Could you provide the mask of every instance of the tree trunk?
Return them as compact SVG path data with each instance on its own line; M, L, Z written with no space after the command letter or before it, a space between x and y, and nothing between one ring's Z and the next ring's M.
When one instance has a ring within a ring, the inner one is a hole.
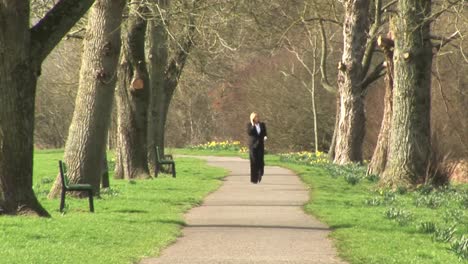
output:
M157 145L161 155L164 155L165 126L169 107L180 76L187 60L189 51L192 47L192 37L195 27L193 21L189 21L188 32L173 59L169 61L168 36L166 28L166 21L162 17L160 21L154 21L149 24L148 31L147 53L148 55L148 66L150 78L151 96L149 121L148 144L149 148L148 153L151 170L155 170L156 155L155 151ZM167 8L170 4L168 0L161 0L160 3L161 8ZM191 16L190 20L194 19Z
M377 43L384 53L386 66L385 87L384 108L384 112L377 142L371 161L368 166L367 174L371 174L380 175L385 169L388 155L390 131L392 115L393 89L393 78L394 74L393 59L393 55L394 43L392 39L380 37Z
M165 124L164 103L167 99L167 94L165 90L165 74L168 63L168 38L166 28L162 21L152 21L148 23L147 40L147 61L151 91L149 111L148 144L148 153L149 165L152 172L155 172L156 156L155 150L157 145L159 148L161 156L164 154L164 130ZM168 2L164 1L161 4L168 4ZM161 8L168 7L165 5Z
M101 188L109 188L110 186L109 175L109 171L107 157L106 153L103 154L102 164L101 181Z
M115 178L123 179L146 178L150 177L148 166L147 153L147 139L149 94L150 90L149 85L148 73L145 60L145 42L146 20L141 17L144 4L136 10L131 10L122 39L122 49L118 74L117 95L116 100L117 104L118 142L115 174Z
M20 4L13 4L13 6L4 6L0 3L0 22L5 18L9 20L7 24L0 25L0 56L1 60L0 71L0 108L0 187L0 214L5 213L10 214L36 212L40 215L49 215L39 204L34 194L32 187L33 145L34 115L34 108L35 88L39 70L38 65L33 65L30 60L29 47L29 2ZM17 8L21 13L15 14Z
M344 44L342 60L339 64L338 83L338 89L340 101L339 116L338 120L339 124L336 139L335 157L334 162L338 164L345 164L351 162L362 162L362 145L364 137L365 127L364 102L362 82L365 74L362 65L363 58L365 53L367 40L367 35L369 31L369 0L357 0L353 1L347 0L345 3L345 19L343 28L344 40Z
M66 33L86 11L93 2L88 0L79 1L64 0L59 3L41 20L34 27L30 29L29 1L19 1L0 1L0 125L0 214L30 214L42 216L49 216L48 212L40 205L33 191L33 150L35 96L37 79L40 74L41 65L44 59Z
M389 155L387 165L382 178L382 183L391 187L414 184L422 182L426 171L430 149L430 102L432 55L432 47L430 39L430 25L431 1L407 0L399 0L398 5L398 13L395 22L394 81L393 112L391 128Z
M122 0L115 1L107 0L97 0L89 13L87 35L84 42L84 48L80 73L80 82L75 105L75 109L70 128L65 149L64 159L68 167L68 175L71 183L87 183L92 185L95 193L99 193L102 167L102 156L105 151L107 139L107 134L112 109L117 61L120 50L120 27L123 7L126 1ZM56 197L60 192L61 180L58 176L48 197Z
M339 122L339 117L340 113L339 109L340 105L340 99L338 95L337 94L336 99L335 123L334 127L333 134L329 149L328 154L329 159L333 161L335 158L336 140Z

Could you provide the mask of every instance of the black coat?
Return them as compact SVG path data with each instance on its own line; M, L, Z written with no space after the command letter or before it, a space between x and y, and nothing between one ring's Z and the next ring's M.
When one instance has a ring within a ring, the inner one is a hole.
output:
M251 124L252 123L247 124L247 132L249 136L248 143L249 147L250 169L251 182L256 183L260 182L264 173L264 137L267 136L267 133L265 124L261 122L260 125L260 133L257 132L256 127Z
M263 148L264 146L264 137L267 136L267 132L265 124L266 123L260 122L260 130L261 128L260 135L257 131L255 126L254 126L250 123L247 124L247 134L249 135L248 144L249 148L256 148L260 147Z

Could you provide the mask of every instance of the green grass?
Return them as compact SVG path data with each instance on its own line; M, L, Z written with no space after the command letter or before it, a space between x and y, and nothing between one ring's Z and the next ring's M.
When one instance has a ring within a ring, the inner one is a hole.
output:
M375 264L399 263L403 264L412 263L426 264L431 263L467 263L467 261L460 260L454 252L450 250L450 243L434 241L433 234L421 231L421 223L433 223L439 228L449 228L452 224L451 220L458 219L455 235L458 239L464 234L468 234L468 214L467 210L451 198L450 194L443 194L440 207L431 208L432 198L419 192L409 192L402 194L381 190L372 182L366 179L362 179L354 185L347 182L346 176L331 177L331 171L319 166L313 166L281 161L279 157L274 155L265 155L266 165L279 165L290 169L297 173L307 185L311 187L310 200L303 208L306 212L315 216L328 225L333 229L331 236L335 242L340 256L350 263ZM191 155L225 155L223 151L190 151ZM387 218L386 214L389 209L404 214L392 219ZM468 184L456 188L461 191L468 190ZM373 206L365 201L377 200L378 204ZM232 151L230 156L247 156ZM190 153L186 150L176 150L175 153ZM424 201L416 206L418 199ZM437 191L433 195L437 198ZM458 215L454 218L449 215Z
M58 212L59 200L47 200L46 195L57 173L57 161L63 154L61 150L38 151L35 156L34 179L34 188L41 202L53 216L49 219L30 217L0 217L0 263L127 263L136 262L143 257L157 255L162 248L175 240L183 224L182 213L201 202L203 197L220 185L220 178L227 173L221 169L211 168L200 160L188 158L176 158L178 173L176 180L167 176L152 180L139 180L132 182L111 179L111 189L107 191L95 202L96 214L88 213L87 200L67 198L67 212L63 215ZM350 263L422 263L463 263L450 248L450 242L438 242L433 239L432 224L439 228L448 228L456 221L455 239L468 234L468 211L457 203L451 191L432 192L424 195L419 192L396 193L378 189L375 184L363 178L353 186L345 180L345 176L331 177L331 171L324 167L304 165L281 161L276 155L266 155L266 165L279 165L295 171L311 189L311 199L304 207L306 212L314 215L334 229L331 236L334 240L340 256ZM168 149L167 153L197 155L248 156L237 152L208 150ZM468 191L468 185L461 185L456 190Z
M207 166L204 161L188 158L177 158L177 179L166 176L151 180L136 180L131 182L124 180L111 180L111 188L103 193L100 199L95 200L95 214L89 213L87 199L78 199L67 197L66 213L62 214L58 211L59 199L48 200L46 196L57 174L57 160L62 158L63 150L50 150L48 151L36 151L34 159L34 188L41 203L51 214L51 218L0 216L0 263L129 263L136 262L145 256L153 256L158 254L162 248L174 241L180 234L181 227L184 223L182 216L188 209L201 203L203 197L220 186L222 177L228 173L224 170Z
M422 232L418 227L424 222L433 222L436 226L448 228L452 223L443 221L447 211L453 211L462 212L463 216L458 220L456 235L468 234L468 213L456 201L449 201L446 205L433 209L421 206L416 206L414 201L422 195L416 192L411 192L401 195L392 193L395 197L393 201L385 202L385 191L381 192L374 183L370 183L365 179L354 185L347 183L344 177L331 177L329 171L322 168L282 162L271 157L270 162L291 169L301 176L304 182L311 187L311 199L305 206L305 211L316 216L333 229L332 235L341 257L352 263L419 263L423 264L432 263L460 263L457 255L450 251L450 244L433 241L433 235ZM411 218L400 221L386 218L385 214L391 207L409 214ZM376 206L366 205L365 200L379 199L383 203ZM461 190L467 186L460 186Z
M165 151L166 154L179 154L188 155L201 156L203 155L208 156L212 155L213 156L237 156L245 158L248 158L248 153L241 153L236 151L224 150L201 150L186 148L180 149L182 148L167 148Z

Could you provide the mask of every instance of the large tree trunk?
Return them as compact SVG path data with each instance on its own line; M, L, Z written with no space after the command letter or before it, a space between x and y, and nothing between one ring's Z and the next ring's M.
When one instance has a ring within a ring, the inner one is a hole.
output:
M371 161L369 164L367 173L370 174L380 175L385 169L388 155L390 131L392 115L393 89L393 77L394 73L393 60L393 55L394 43L392 39L380 37L377 43L384 53L386 65L385 87L384 108L384 112L381 124L381 126L377 142Z
M345 19L343 28L344 40L344 45L342 59L339 64L338 83L338 89L340 101L339 114L338 122L339 122L336 138L335 158L334 162L338 164L345 164L351 162L362 162L362 146L365 129L365 124L364 103L362 82L365 74L362 63L366 48L367 39L367 35L369 31L369 0L347 0L345 3Z
M64 0L59 3L40 21L30 30L29 1L19 1L0 1L0 141L0 214L33 214L43 216L49 216L48 212L40 205L32 189L34 117L36 84L42 62L64 35L86 11L93 1Z
M88 20L87 35L84 42L84 48L80 73L80 82L75 105L75 109L65 149L64 159L68 167L68 174L71 183L87 183L92 185L95 193L99 193L102 167L102 156L106 147L108 129L110 121L114 91L116 69L120 47L120 27L125 0L112 1L108 0L98 0L92 7ZM48 197L56 197L60 192L61 180L58 176Z
M174 92L178 84L179 78L187 61L188 55L193 44L192 37L195 28L194 21L189 21L188 32L179 49L175 54L173 59L169 61L169 56L168 37L166 27L167 23L162 17L160 21L152 21L148 27L148 40L147 44L148 64L150 79L151 95L149 121L148 144L149 147L148 152L151 170L155 171L156 157L155 150L158 145L160 154L164 156L165 127L168 111ZM159 0L160 8L169 8L169 0Z
M155 171L156 157L156 146L159 147L160 152L163 156L164 150L164 143L165 117L164 103L167 99L167 94L165 88L165 74L168 63L169 55L168 38L167 31L161 17L159 21L152 21L148 24L147 37L147 60L151 91L149 110L148 143L148 158L150 162L149 164L151 171ZM169 4L169 1L162 0L164 1L159 1L162 8L167 8Z
M432 47L430 39L430 23L431 1L409 0L399 0L398 5L398 14L395 21L394 82L393 111L388 162L381 181L388 186L396 186L414 184L422 181L426 171L428 159L430 152L430 102L432 55Z
M147 157L147 139L149 92L150 92L148 74L146 67L145 56L145 42L146 20L141 17L143 7L131 9L125 30L122 35L122 49L118 74L117 95L116 99L117 105L117 118L118 122L117 141L117 154L115 174L115 178L123 179L144 178L150 178Z
M8 19L7 24L0 25L0 105L1 109L0 116L0 213L27 213L32 210L41 215L49 215L38 203L32 188L33 146L34 114L34 104L36 81L40 66L32 64L29 51L30 36L29 31L29 3L27 2L14 4L10 6L0 3L0 21Z

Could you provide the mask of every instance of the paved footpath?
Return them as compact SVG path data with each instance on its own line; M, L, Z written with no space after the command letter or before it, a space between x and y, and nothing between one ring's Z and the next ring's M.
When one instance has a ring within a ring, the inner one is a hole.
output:
M291 171L278 167L267 166L262 182L258 184L250 184L249 167L249 161L234 157L200 157L207 160L209 165L226 168L231 172L221 187L215 192L209 195L201 206L192 209L185 216L186 226L183 230L183 235L174 244L163 250L160 257L144 259L141 264L240 264L244 264L323 263L345 263L336 256L336 251L327 237L330 231L327 226L303 212L302 207L308 200L308 188Z

